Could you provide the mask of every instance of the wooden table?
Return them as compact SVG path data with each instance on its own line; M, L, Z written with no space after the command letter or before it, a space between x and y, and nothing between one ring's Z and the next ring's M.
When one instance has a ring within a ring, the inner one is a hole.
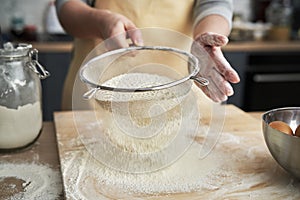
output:
M0 167L2 162L16 162L20 161L33 162L44 164L48 164L55 169L59 169L60 165L59 160L56 137L55 132L55 127L53 122L43 122L43 130L41 135L37 142L33 146L32 148L27 151L9 154L0 154ZM254 113L244 114L248 116L246 119L252 118L251 124L253 128L259 129L261 122L260 123L262 113L258 112L252 112ZM236 119L237 115L243 114L243 112L231 105L229 107L235 108L237 112L228 112L227 117L226 124L228 121ZM227 127L227 132L230 128L232 130L236 130L240 129L242 124L236 126ZM71 113L61 113L61 116L67 116L65 115L71 116ZM67 130L73 127L71 124L65 126L66 130ZM61 199L64 199L63 192L62 188L60 188L62 192L61 193ZM0 199L2 200L1 193L2 195L1 188L1 183L0 185ZM243 121L243 119L238 119L239 122ZM257 186L258 188L262 186ZM285 185L281 187L286 187ZM255 190L255 188L252 189ZM184 200L184 195L183 198Z
M106 180L98 177L98 174L104 172L97 161L93 160L80 140L80 136L77 131L82 130L81 123L89 130L94 130L94 120L90 125L90 114L85 112L84 113L70 112L61 112L55 113L55 122L56 126L59 152L63 176L66 199L69 200L86 198L89 199L93 197L97 199L123 199L129 200L134 199L161 200L174 199L178 200L191 199L256 199L267 199L265 198L278 199L287 198L289 195L300 199L300 183L295 180L280 167L271 156L264 142L261 126L261 113L254 112L250 115L232 105L226 105L226 116L220 140L216 148L216 154L222 150L221 156L226 155L220 162L225 163L226 168L221 167L216 170L221 174L216 174L212 173L208 180L214 180L218 186L214 189L209 188L198 190L194 192L170 193L161 193L154 196L145 194L140 195L133 192L125 193L122 188L122 184L129 184L122 181L112 185L105 185ZM73 121L73 115L80 115L79 124ZM190 170L188 167L182 170ZM137 181L133 177L132 181Z

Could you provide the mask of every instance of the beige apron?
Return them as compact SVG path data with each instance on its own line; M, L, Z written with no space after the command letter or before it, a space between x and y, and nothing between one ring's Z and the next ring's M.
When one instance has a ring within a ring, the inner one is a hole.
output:
M160 27L180 32L188 36L192 36L192 11L194 3L194 0L176 0L178 1L170 0L96 0L95 4L95 8L102 9L108 9L112 11L123 15L130 19L138 28L155 27ZM70 68L65 82L63 94L62 107L63 110L72 110L72 98L82 98L82 96L72 96L73 90L74 82L81 64L87 55L95 46L101 42L101 40L81 39L75 39L74 44L74 53ZM86 91L86 87L76 85L76 90L82 90L82 92L75 92L82 95Z

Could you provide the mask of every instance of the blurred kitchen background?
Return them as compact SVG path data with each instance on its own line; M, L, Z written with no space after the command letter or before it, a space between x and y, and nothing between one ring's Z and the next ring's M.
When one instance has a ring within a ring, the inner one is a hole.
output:
M300 95L297 94L300 90L300 0L233 0L234 4L233 28L230 38L230 43L223 49L225 55L229 61L239 73L241 77L241 84L234 85L235 95L229 99L227 103L234 104L246 111L262 111L274 108L286 106L300 106ZM68 68L71 59L72 43L73 38L65 33L59 23L55 11L54 2L49 0L0 0L0 23L4 39L8 41L26 42L30 43L39 50L39 60L50 72L52 76L47 79L42 81L43 91L43 102L44 120L52 120L53 111L60 110L60 106L62 87Z

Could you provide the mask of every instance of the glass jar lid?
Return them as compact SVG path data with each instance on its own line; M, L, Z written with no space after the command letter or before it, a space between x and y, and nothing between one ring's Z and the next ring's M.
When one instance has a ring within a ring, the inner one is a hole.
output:
M12 59L24 57L28 56L28 53L31 48L32 50L32 46L33 45L24 43L14 44L10 42L6 42L8 43L5 43L2 49L0 49L0 58L3 59Z

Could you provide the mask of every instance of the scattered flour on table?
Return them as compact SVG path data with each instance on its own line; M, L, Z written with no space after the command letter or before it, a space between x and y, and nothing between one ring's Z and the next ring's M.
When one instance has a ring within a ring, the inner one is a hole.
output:
M70 199L93 199L103 197L99 194L104 194L111 198L124 198L133 194L138 195L151 195L180 193L197 191L200 187L209 190L213 190L219 187L219 184L210 178L214 173L221 175L219 169L222 164L218 155L209 156L204 159L199 159L198 156L201 146L201 145L194 143L186 153L173 164L163 169L148 173L142 173L138 174L121 172L107 167L97 161L86 151L69 152L63 156L64 161L62 167L64 175L66 194ZM118 196L113 195L118 194Z
M202 159L198 157L201 146L199 143L194 143L188 151L178 160L173 165L158 171L149 173L139 174L124 173L110 169L98 162L86 151L74 151L66 152L62 157L64 161L62 167L64 175L64 183L66 195L69 199L79 200L98 199L151 199L150 196L163 196L165 199L172 199L172 194L180 194L189 193L189 197L196 200L200 195L202 199L259 199L269 197L272 199L300 199L300 183L288 176L278 167L274 167L274 162L264 151L265 149L258 145L249 143L241 137L235 136L229 133L223 133L220 142L216 147L206 158ZM254 149L248 151L249 147L253 147Z
M62 183L60 174L59 170L55 170L45 165L38 164L32 163L0 163L0 199L11 200L54 200L59 199L62 192ZM19 188L19 192L14 193L9 190L14 190L18 187L17 181L18 182L21 184L21 188ZM5 180L11 179L17 182L12 182L8 185L5 185Z

